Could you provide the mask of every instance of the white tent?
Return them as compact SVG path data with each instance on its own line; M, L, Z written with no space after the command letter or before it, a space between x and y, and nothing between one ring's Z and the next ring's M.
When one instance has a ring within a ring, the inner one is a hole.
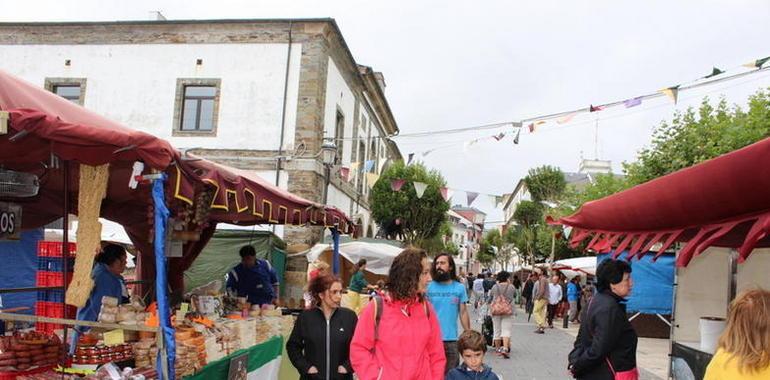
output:
M552 266L552 269L559 270L568 278L572 278L578 275L586 276L584 274L589 274L595 276L596 271L597 259L595 256L589 256L587 257L583 257L573 258L555 261Z
M387 275L394 258L404 249L389 244L362 242L354 241L340 244L340 255L350 262L355 263L362 258L367 260L366 271L379 275ZM326 250L331 248L331 244L317 244L305 253L308 261L312 263Z

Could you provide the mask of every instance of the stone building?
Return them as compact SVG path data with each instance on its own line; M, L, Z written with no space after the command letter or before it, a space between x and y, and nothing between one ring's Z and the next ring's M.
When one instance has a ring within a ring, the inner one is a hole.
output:
M336 165L332 169L327 203L336 206L351 216L364 236L374 236L378 228L370 216L366 178L361 172L370 160L370 172L379 173L393 160L402 158L397 146L388 137L398 134L399 130L384 93L384 75L356 62L334 19L288 19L284 20L200 20L39 23L0 23L0 69L41 86L129 127L151 133L195 154L228 165L253 172L295 194L321 203L325 184L325 170L319 154L324 139L334 139L338 153ZM311 244L320 240L320 229L287 227L276 231L289 242ZM339 167L351 168L351 180L345 181L340 174Z

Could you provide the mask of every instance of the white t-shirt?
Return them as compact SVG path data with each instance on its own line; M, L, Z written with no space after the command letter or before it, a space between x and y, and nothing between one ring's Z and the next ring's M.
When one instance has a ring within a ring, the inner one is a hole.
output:
M562 297L562 289L561 285L557 284L550 283L548 284L549 288L549 304L553 305L557 304L561 301Z
M477 293L483 293L484 291L483 284L483 280L484 279L478 278L474 280L473 285L473 291Z

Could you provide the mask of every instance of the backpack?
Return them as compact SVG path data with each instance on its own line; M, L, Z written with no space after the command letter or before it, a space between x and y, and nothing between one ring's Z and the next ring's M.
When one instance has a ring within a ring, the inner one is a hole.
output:
M495 298L490 305L490 313L494 316L504 316L513 314L513 309L511 304L504 296L507 290L510 285L506 284L505 290L501 290L499 286L498 288L499 294Z
M381 295L378 294L373 296L375 302L374 305L375 310L374 331L374 345L371 351L373 354L375 351L376 343L379 338L379 325L381 320L383 307L383 299ZM422 300L423 308L427 317L430 317L429 310L427 304L427 300Z

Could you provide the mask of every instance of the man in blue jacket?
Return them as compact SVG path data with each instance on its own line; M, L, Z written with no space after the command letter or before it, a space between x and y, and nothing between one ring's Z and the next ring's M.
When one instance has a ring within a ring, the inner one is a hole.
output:
M574 276L570 281L567 286L567 299L569 303L569 320L572 324L578 322L577 316L578 314L578 301L579 301L581 292L580 287L580 276Z
M275 271L268 261L256 258L256 252L253 246L247 245L240 249L241 263L228 272L226 286L228 290L240 297L247 297L249 303L253 305L276 304L279 291L279 284Z

